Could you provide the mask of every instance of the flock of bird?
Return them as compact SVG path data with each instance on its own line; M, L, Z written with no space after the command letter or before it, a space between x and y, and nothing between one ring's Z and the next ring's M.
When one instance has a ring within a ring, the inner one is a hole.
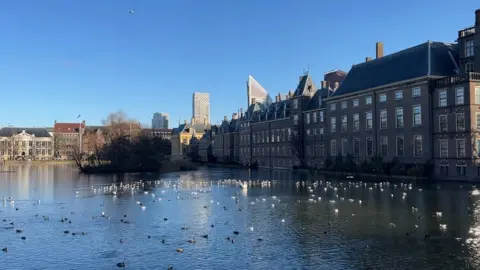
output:
M283 202L276 196L261 196L253 199L246 196L241 196L242 190L269 188L278 184L276 180L241 181L236 179L225 179L214 181L201 181L183 180L179 178L175 180L136 181L131 183L114 183L103 186L90 186L90 192L97 196L125 196L132 195L139 199L135 201L140 211L146 211L151 202L178 200L198 199L211 192L215 186L222 187L237 188L234 195L230 197L234 203L228 204L220 200L216 201L212 200L202 208L218 207L223 211L242 211L242 206L248 205L263 204L274 209ZM339 216L342 210L338 202L347 201L353 204L363 205L363 200L346 197L347 190L363 188L371 192L391 192L390 199L396 199L394 193L396 189L401 200L405 200L414 186L409 183L400 183L380 182L376 183L357 181L349 181L330 182L326 181L315 181L311 182L299 181L294 183L297 189L305 189L308 194L308 200L301 196L297 198L297 203L307 203L316 204L325 203L331 206L333 216ZM20 236L24 229L16 227L15 221L3 217L4 229L10 229ZM47 222L55 219L62 223L73 223L68 217L50 217L45 215L35 214L35 216ZM446 231L448 227L446 223L442 222L443 213L439 211L430 214L437 218L439 231ZM15 199L11 197L3 197L2 202L3 206L12 205L16 211L21 211L16 205ZM242 230L237 228L225 240L231 243L235 243L235 236L241 234ZM63 234L83 236L89 233L86 231L75 231L63 230ZM92 219L112 219L105 211L99 211L99 216L92 216ZM128 225L133 221L125 214L119 221ZM479 196L480 192L474 185L471 192L471 196ZM465 239L466 243L480 243L476 237ZM174 252L183 253L186 247L182 245L175 248ZM471 235L480 236L480 228L470 230ZM243 227L243 232L254 232L254 226ZM197 240L193 237L183 241L189 244L195 244ZM411 207L412 215L417 215L419 208ZM121 268L126 267L126 262L118 262L117 267ZM276 221L280 224L286 223L285 218L281 217ZM206 233L197 236L208 240L210 236ZM393 230L397 227L393 221L387 225ZM426 231L422 237L426 240L431 236ZM3 247L1 252L8 253L8 247ZM419 224L413 224L413 231L419 228ZM36 200L32 205L39 205L42 201ZM183 225L180 230L184 231L190 228ZM258 237L255 241L262 242L263 238ZM162 239L160 243L165 244L168 239ZM81 196L81 191L76 191L76 196ZM414 232L409 231L404 234L408 236ZM422 188L416 188L417 192L422 192ZM20 240L27 240L25 236L21 236ZM168 222L168 217L164 217L163 221ZM124 239L119 239L120 244L124 243ZM351 213L351 218L355 218L355 213ZM461 241L462 239L458 237L454 240ZM328 222L328 226L332 226L332 222ZM212 228L218 224L210 224ZM418 219L423 218L419 214ZM328 230L323 233L328 234Z

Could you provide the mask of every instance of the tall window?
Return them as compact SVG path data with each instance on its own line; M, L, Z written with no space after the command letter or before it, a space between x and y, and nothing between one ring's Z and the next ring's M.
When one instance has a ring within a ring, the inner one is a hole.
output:
M380 111L380 128L382 129L386 129L387 127L387 110L385 109Z
M395 99L398 100L402 100L403 98L403 90L399 90L395 92Z
M476 86L475 89L475 102L476 104L480 104L480 86Z
M357 113L353 115L353 132L358 132L359 130L360 123L359 122L359 114Z
M294 109L298 109L299 105L298 107L299 104L297 103L299 102L298 99L294 99Z
M324 156L324 145L320 145L319 148L319 156L322 157Z
M456 116L456 131L465 131L465 118L464 113L457 113Z
M440 147L440 157L443 158L449 157L448 156L448 139L441 139L440 141L439 139Z
M294 125L298 125L299 123L299 119L298 115L294 115Z
M447 90L445 89L441 89L443 90L439 90L439 106L441 107L443 107L447 106Z
M334 133L335 131L336 133L336 117L331 117L330 120L330 132Z
M421 105L413 105L413 126L418 126L422 124L421 113Z
M366 96L365 99L365 104L368 105L372 104L372 96Z
M383 93L379 95L379 102L381 103L385 103L387 101L387 97L386 93Z
M404 137L402 136L397 136L396 139L396 156L399 157L403 157L404 155Z
M465 57L469 57L474 56L474 40L469 40L465 42Z
M373 139L371 137L367 137L369 138L366 138L366 153L368 157L369 157L373 156Z
M417 97L421 96L421 88L419 87L415 87L413 88L412 89L412 97Z
M455 97L456 95L455 104L458 105L463 105L464 103L464 88L462 87L459 87L455 88Z
M385 137L381 137L380 140L381 156L385 157L388 156L388 137L384 136Z
M343 115L341 118L341 132L347 132L348 124L348 122L347 115Z
M331 105L330 103L330 111L335 111L336 109L336 103L332 103Z
M306 113L305 116L306 124L310 124L310 113Z
M360 140L358 138L354 138L353 142L354 154L355 156L359 156L360 154Z
M476 115L476 127L477 131L480 131L480 113L477 112Z
M358 107L359 105L359 99L354 99L353 102L353 107Z
M342 101L341 104L341 108L342 110L347 109L347 101Z
M336 141L334 138L332 141L331 139L330 148L330 155L332 156L336 156L337 154L337 150Z
M466 63L465 64L465 72L474 72L474 62L468 62Z
M448 132L448 119L447 115L439 115L439 132Z
M366 130L371 130L373 127L372 112L370 111L371 112L366 112Z
M320 122L324 122L324 113L325 112L321 111L319 113L319 118Z
M312 117L313 123L317 123L317 112L313 112L315 113L312 113Z
M344 155L344 157L347 153L348 142L346 138L343 138L342 140L342 144L341 148L342 146L341 152L342 150L342 155Z
M399 128L403 128L404 126L403 107L397 107L395 111L396 117L396 127Z
M414 157L421 157L423 154L423 150L422 135L414 135L413 138L414 153Z
M319 128L320 141L321 140L325 139L323 138L324 132L324 128L322 127L323 128Z
M465 140L466 139L457 139L456 142L457 154L457 158L464 158L466 157Z

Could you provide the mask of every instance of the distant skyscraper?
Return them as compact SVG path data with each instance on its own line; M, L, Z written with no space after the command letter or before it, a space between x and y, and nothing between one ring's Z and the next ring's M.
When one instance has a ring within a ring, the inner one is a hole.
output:
M169 122L169 114L167 113L160 113L156 112L158 113L154 113L152 120L152 128L155 129L168 128Z
M209 93L202 93L194 92L193 96L192 117L194 118L196 123L202 123L205 121L210 124L210 108Z
M248 106L249 106L254 103L263 103L267 105L271 103L272 101L271 97L270 97L268 92L251 76L249 76L247 83L247 90Z

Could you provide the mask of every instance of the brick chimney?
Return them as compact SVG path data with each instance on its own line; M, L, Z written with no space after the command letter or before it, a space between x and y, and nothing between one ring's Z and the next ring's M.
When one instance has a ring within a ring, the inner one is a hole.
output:
M373 60L372 57L366 57L365 60L365 62L369 62L369 61Z
M376 45L376 57L377 59L383 57L384 55L384 47L382 42L377 42Z
M477 9L475 12L475 26L479 26L480 24L480 9Z
M228 117L226 116L224 116L224 121L228 121Z
M282 94L278 93L278 100L280 103L281 99L281 95Z

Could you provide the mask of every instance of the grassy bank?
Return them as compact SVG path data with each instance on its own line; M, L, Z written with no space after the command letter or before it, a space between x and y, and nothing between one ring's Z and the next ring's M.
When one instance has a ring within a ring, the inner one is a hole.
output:
M196 170L197 166L192 162L188 161L180 160L182 161L166 161L154 166L147 166L121 167L110 164L94 165L96 166L85 165L79 168L82 173L89 174L104 174L127 173L139 173L143 172L164 173L180 171L187 171Z

